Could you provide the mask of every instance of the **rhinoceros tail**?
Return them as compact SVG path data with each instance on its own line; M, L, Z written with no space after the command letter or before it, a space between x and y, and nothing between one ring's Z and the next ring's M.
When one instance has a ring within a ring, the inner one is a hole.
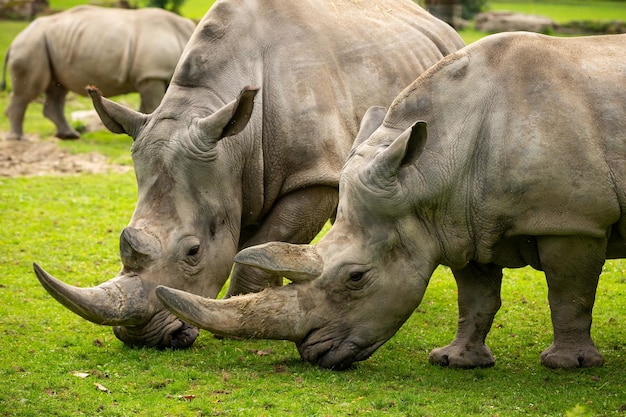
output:
M2 80L0 84L0 91L5 91L6 89L6 69L9 57L10 49L8 49L4 60L2 76Z

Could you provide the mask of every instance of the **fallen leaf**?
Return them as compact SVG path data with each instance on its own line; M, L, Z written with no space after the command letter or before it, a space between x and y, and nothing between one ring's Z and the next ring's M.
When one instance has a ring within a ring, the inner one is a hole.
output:
M73 371L72 375L81 378L87 378L91 374L83 372L76 372L78 371L74 372Z
M101 391L106 393L110 393L109 389L102 385L102 384L95 382L94 385L97 389Z
M258 356L265 356L273 354L273 350L271 349L263 350L251 349L247 349L248 352L252 354L254 354Z
M186 401L190 401L194 399L195 399L196 396L194 395L179 395L178 398Z

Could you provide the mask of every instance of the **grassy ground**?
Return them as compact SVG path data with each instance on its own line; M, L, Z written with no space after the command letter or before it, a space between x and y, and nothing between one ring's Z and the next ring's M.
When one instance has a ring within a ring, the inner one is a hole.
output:
M491 0L488 4L489 10L500 11L511 11L530 14L543 15L561 24L578 20L587 20L608 21L617 20L626 21L626 2L622 1L578 0L568 0L546 1L539 0L531 1L511 1ZM485 33L474 30L471 24L468 28L464 29L459 32L466 43L471 43L486 35Z
M524 13L542 15L550 18L560 23L564 23L576 20L619 20L626 21L626 2L620 1L600 1L588 0L582 1L578 0L536 1L512 1L490 0L489 4L490 10L506 10Z
M204 331L192 349L178 352L128 349L113 336L110 328L87 323L55 302L38 283L31 269L34 260L62 279L79 286L93 286L114 276L119 269L118 236L129 220L137 198L133 173L101 175L0 179L0 382L0 416L73 416L77 415L128 416L281 416L285 415L321 416L378 415L407 416L623 416L626 412L626 333L624 307L626 261L608 261L600 281L594 317L593 337L608 363L602 368L565 371L548 370L539 365L538 355L552 341L545 280L541 274L528 268L507 271L503 288L503 304L487 341L498 359L494 369L452 370L428 365L427 352L452 340L456 325L456 287L447 268L438 269L420 307L394 337L366 361L345 372L324 371L301 361L294 345L288 342L217 340ZM64 145L78 152L97 150L114 158L128 158L129 139L101 131ZM30 105L25 130L47 136L53 133L53 125L41 117L41 102ZM26 24L0 21L0 49L3 53L12 38ZM90 101L72 95L69 109L91 109ZM202 14L199 0L187 1L187 9ZM0 116L0 133L9 130L5 116ZM0 92L0 110L6 106L9 94ZM132 96L121 98L134 107L138 101ZM65 2L52 2L53 7L64 7Z
M499 362L493 369L453 370L429 365L426 358L430 349L448 343L454 335L456 316L456 288L447 268L438 269L421 305L401 330L370 359L345 372L332 372L301 362L294 345L288 342L217 340L204 331L192 349L178 352L128 349L113 336L110 328L87 323L55 302L38 284L32 272L31 262L37 261L60 278L78 286L93 286L115 275L119 269L117 236L129 219L136 200L133 173L123 174L8 179L0 180L0 252L0 330L2 336L0 360L0 415L199 416L203 415L266 416L296 415L319 416L375 415L414 416L520 416L533 415L560 416L577 409L584 416L619 416L626 405L626 382L623 377L626 359L623 299L626 292L623 261L608 262L599 288L593 334L608 363L603 368L566 371L547 370L538 364L538 355L552 340L545 281L540 274L528 268L507 271L503 291L503 304L488 340Z

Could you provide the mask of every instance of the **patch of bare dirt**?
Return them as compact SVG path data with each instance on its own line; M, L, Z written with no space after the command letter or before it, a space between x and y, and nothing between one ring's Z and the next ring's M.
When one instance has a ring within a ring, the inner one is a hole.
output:
M35 138L30 138L26 141L16 141L0 140L0 177L34 176L51 175L74 175L86 173L128 172L132 167L111 164L104 155L95 152L79 154L72 154L68 150L58 146L56 141L46 141Z

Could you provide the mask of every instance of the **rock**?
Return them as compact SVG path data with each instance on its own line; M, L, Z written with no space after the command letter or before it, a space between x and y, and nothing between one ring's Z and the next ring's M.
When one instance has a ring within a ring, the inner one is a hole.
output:
M501 11L494 11L477 14L474 20L476 30L493 33L497 32L520 31L527 31L541 33L546 33L552 31L556 26L556 22L548 18L543 16Z

